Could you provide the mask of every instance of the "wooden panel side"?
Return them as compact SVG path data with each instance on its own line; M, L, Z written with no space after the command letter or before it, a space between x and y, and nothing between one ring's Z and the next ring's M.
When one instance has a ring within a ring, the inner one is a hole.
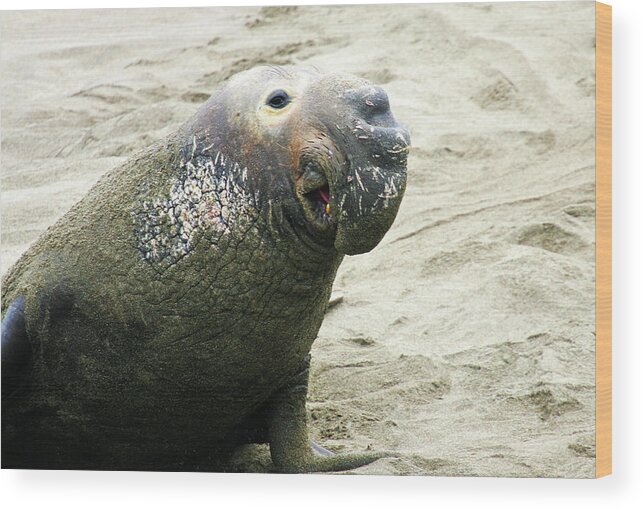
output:
M612 293L612 233L611 229L612 219L612 66L612 8L608 5L596 3L596 473L596 477L601 477L612 473Z

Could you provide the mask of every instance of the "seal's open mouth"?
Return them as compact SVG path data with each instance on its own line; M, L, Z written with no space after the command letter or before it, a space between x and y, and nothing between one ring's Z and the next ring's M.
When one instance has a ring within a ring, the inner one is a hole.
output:
M331 223L332 214L331 199L331 193L328 181L321 168L313 163L308 163L303 170L300 180L300 191L303 198L302 203L309 220L318 226L322 227L327 226Z
M309 201L314 211L317 212L320 217L330 216L330 192L327 184L320 188L310 192L305 195L307 200Z

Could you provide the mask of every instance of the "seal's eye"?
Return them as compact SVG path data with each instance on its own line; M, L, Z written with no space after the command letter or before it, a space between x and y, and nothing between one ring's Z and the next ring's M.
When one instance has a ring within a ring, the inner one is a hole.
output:
M290 101L290 97L285 91L281 90L274 91L268 98L267 103L270 107L276 109L281 109L288 105Z

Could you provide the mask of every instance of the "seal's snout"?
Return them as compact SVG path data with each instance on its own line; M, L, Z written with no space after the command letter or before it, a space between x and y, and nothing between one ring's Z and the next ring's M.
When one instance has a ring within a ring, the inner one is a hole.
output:
M398 124L392 113L387 93L380 86L369 85L346 92L345 98L353 109L355 116L353 132L357 138L359 144L368 148L367 153L379 160L372 163L379 166L391 164L395 166L407 152L410 144L410 134L405 128Z
M315 233L332 242L339 253L349 255L367 252L377 245L391 226L399 208L406 186L406 169L410 143L410 133L397 122L392 111L388 94L384 89L361 78L348 75L325 75L309 84L303 109L312 121L308 129L302 130L300 124L292 124L300 133L296 154L296 187L307 218Z
M331 186L338 203L342 204L342 211L337 223L335 246L341 253L350 255L369 251L377 245L392 224L403 196L406 184L406 166L410 143L410 133L396 121L391 109L388 95L382 88L371 84L365 84L346 91L343 97L352 112L353 121L349 128L347 139L350 147L347 157L349 163L346 167L344 175Z

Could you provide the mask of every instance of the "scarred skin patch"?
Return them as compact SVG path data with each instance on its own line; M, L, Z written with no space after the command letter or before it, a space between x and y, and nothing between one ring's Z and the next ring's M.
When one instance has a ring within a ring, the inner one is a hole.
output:
M206 237L212 247L220 236L229 234L235 224L242 228L256 215L256 197L247 191L248 170L217 151L215 158L199 155L180 162L179 171L173 180L166 196L143 201L138 208L132 211L137 248L146 261L163 266L169 266L190 255L201 238Z

